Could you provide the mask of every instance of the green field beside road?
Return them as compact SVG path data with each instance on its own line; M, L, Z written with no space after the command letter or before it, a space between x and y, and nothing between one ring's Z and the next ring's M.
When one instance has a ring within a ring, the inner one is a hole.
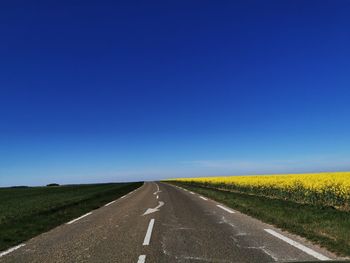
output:
M4 250L50 229L66 222L116 199L141 186L143 182L135 183L119 183L97 184L38 187L6 188L0 188L0 251Z

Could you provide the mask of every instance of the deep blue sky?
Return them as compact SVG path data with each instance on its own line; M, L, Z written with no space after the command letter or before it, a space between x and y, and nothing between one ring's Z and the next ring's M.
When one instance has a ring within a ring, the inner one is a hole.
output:
M185 176L243 174L343 170L350 170L350 1L286 1L72 1L1 1L0 9L0 185L95 182L141 180Z

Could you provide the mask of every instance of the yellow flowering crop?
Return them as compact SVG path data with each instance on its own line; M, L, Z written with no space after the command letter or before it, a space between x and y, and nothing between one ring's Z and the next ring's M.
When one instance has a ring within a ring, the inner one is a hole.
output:
M344 208L348 209L350 204L350 172L331 172L327 173L293 174L269 175L239 176L211 177L191 178L182 178L174 179L177 181L190 183L208 187L223 188L229 190L244 192L252 194L260 195L305 203L310 203L320 205L327 205Z

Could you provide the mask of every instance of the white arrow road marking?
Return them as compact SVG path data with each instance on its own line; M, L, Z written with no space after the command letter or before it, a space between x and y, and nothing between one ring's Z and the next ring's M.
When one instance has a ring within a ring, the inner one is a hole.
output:
M156 184L157 188L157 191L153 193L155 195L163 191L160 191L158 184Z
M159 202L158 206L157 206L154 208L148 208L144 214L142 215L145 215L153 213L159 211L159 208L163 206L164 204L164 202L160 201Z
M327 257L305 246L297 242L282 235L271 229L264 229L265 231L274 236L282 240L295 247L312 256L322 261L329 260L331 259Z

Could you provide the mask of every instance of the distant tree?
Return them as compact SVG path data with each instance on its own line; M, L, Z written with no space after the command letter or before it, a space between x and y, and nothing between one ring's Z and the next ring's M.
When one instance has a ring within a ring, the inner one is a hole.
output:
M56 186L59 186L59 184L55 183L51 183L46 185L48 187Z

